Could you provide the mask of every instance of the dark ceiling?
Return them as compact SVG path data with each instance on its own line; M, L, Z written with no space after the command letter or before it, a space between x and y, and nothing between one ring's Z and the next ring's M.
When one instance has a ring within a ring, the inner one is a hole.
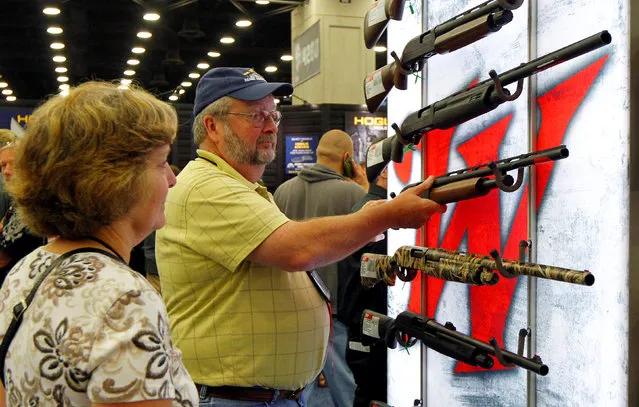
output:
M197 79L188 79L189 72L206 72L195 65L204 61L212 66L240 66L253 67L270 81L291 81L291 62L281 61L280 56L291 53L290 24L290 11L305 0L273 0L267 5L258 5L252 0L54 0L45 1L0 0L0 74L17 99L14 103L26 100L38 100L58 91L58 76L66 75L71 86L90 79L115 80L126 78L124 71L131 68L137 72L130 78L141 86L152 91L165 100L185 81L191 81L194 85L180 96L179 103L192 103ZM144 21L143 15L150 10L159 12L161 19L155 22ZM44 14L43 9L49 5L60 9L61 13L53 16ZM60 26L64 31L60 36L46 33L49 26ZM247 28L236 27L235 22L240 19L250 19L253 24ZM152 38L140 39L135 35L143 28L152 33ZM228 45L220 43L220 38L226 34L235 38L235 43ZM58 52L50 48L50 44L57 41L64 43L66 47ZM147 51L136 56L130 50L135 46L143 46ZM65 63L55 63L51 58L60 53L66 57ZM133 57L139 58L141 64L131 67L126 61ZM53 71L57 65L68 68L68 73L60 74ZM279 69L271 74L263 70L268 65L274 65ZM216 58L206 56L209 51L221 52L221 56ZM0 103L7 104L3 94Z

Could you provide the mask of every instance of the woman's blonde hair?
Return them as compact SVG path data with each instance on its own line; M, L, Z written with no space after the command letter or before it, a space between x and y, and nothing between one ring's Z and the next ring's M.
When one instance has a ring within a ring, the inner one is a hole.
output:
M13 177L7 188L17 206L22 219L33 232L46 236L56 235L71 239L94 234L98 230L126 214L132 206L145 196L146 169L150 153L155 149L173 143L177 128L177 116L173 108L142 89L121 89L117 85L103 82L88 82L69 90L68 96L54 96L33 112L24 136L16 149Z

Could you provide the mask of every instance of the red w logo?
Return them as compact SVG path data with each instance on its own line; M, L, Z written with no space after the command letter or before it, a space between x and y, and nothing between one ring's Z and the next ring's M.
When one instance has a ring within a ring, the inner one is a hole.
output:
M457 250L463 237L467 234L468 252L487 254L493 248L502 249L502 255L506 258L517 259L519 242L527 239L528 208L527 185L525 189L511 225L502 225L500 217L499 193L493 192L483 197L458 203L440 243L441 215L437 214L427 224L424 246ZM583 69L538 98L541 121L541 125L534 150L546 149L562 143L567 127L608 57L607 55ZM503 348L504 329L517 280L502 278L496 286L469 287L470 303L471 335L486 342L494 336ZM498 150L513 115L508 115L457 148L468 166L498 159ZM428 154L424 159L424 174L442 174L447 172L449 152L452 138L456 128L446 130L431 131L423 140ZM442 279L427 278L426 293L426 305L427 315L434 316L444 283ZM536 211L540 207L554 164L550 162L535 168L537 172L537 194ZM421 312L421 277L419 273L411 288L409 311ZM401 181L407 184L410 174L411 158L408 152L405 162L394 167ZM458 362L455 373L483 371L483 369ZM507 227L508 235L505 243L500 239L502 227ZM495 370L511 369L496 362ZM418 233L416 244L421 246L421 237Z

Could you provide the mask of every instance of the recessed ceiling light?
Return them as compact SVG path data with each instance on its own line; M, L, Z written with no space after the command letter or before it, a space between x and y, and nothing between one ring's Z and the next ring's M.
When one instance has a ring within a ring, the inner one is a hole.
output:
M181 86L186 87L190 87L192 86L192 82L186 81L185 81L181 83Z
M63 31L63 29L59 27L55 26L52 26L47 28L47 32L50 34L55 34L53 35L61 34Z
M67 68L65 67L56 67L54 72L61 73L67 72Z
M143 19L147 21L156 21L160 19L160 15L157 13L153 12L149 12L149 13L144 14Z
M255 3L259 5L266 5L270 4L270 1L268 0L256 0Z
M290 55L283 55L279 58L283 61L292 61L293 59L294 58Z
M14 96L7 96L6 99L7 101L12 102L16 100L16 97Z
M275 104L279 104L281 102L280 99L276 98L274 100Z
M377 46L376 46L372 49L376 52L383 52L387 51L387 48L385 46L379 45Z
M132 82L132 80L130 79L121 79L121 84L124 85L130 85Z
M8 87L8 83L6 82L0 82L0 88L4 88Z
M139 60L135 59L129 59L128 61L127 59L127 64L132 65L137 65L141 62Z
M144 53L145 52L145 48L141 47L135 47L131 49L131 52L138 54Z
M221 55L219 52L215 51L211 51L206 54L210 57L215 58L222 56Z
M135 75L136 71L132 70L126 70L122 73L127 76L131 76Z
M276 72L278 68L275 66L267 66L265 69L266 72Z
M59 76L58 78L57 76L57 81L62 82L66 82L70 79L66 76Z
M67 90L71 87L70 86L69 84L61 84L60 86L59 84L59 89L62 90Z
M178 96L176 95L171 95L170 97L169 95L169 100L174 101L178 100Z
M3 91L2 89L2 94L5 95L9 95L13 94L13 90L9 89L4 89Z
M65 62L67 58L61 55L57 55L52 58L52 60L55 62Z
M43 9L43 13L47 15L56 15L60 14L60 9L59 9L55 7L47 7Z
M207 69L211 66L209 64L204 62L201 62L197 64L197 68L202 69Z
M200 77L200 74L196 72L189 73L188 77L195 79Z
M252 25L252 23L250 20L242 19L244 20L239 20L234 24L238 27L242 27L243 28L248 27Z
M180 89L178 92L180 95L184 94L186 91L184 89Z
M141 31L137 33L137 37L145 39L152 37L152 33L147 31Z
M65 48L65 45L63 43L57 42L53 42L55 43L51 43L50 46L52 49L56 49L56 50Z
M225 36L220 39L220 42L226 44L230 44L235 42L235 40L234 38L229 36Z

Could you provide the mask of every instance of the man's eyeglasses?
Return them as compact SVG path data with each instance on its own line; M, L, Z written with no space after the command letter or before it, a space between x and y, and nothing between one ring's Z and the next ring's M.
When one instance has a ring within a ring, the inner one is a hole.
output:
M227 114L231 114L240 115L246 116L250 118L253 126L257 128L260 128L264 126L265 121L269 116L276 126L278 126L282 119L282 115L280 111L275 110L273 111L259 111L251 113L233 112L227 112Z

